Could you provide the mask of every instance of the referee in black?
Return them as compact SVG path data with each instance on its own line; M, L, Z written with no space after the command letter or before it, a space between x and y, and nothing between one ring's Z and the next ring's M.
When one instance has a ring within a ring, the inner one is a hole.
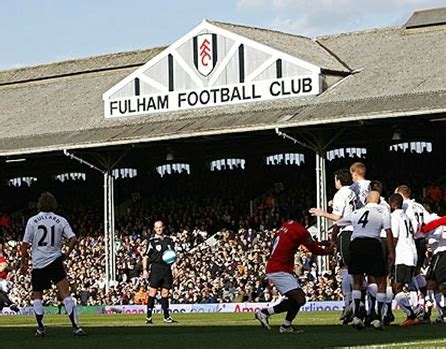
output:
M162 221L156 221L154 224L155 235L148 239L147 246L143 258L143 277L145 278L149 277L149 294L147 306L147 313L146 324L153 324L152 315L156 296L159 289L161 289L161 304L164 315L164 323L173 323L178 322L172 319L169 313L169 292L172 287L173 281L173 273L176 273L174 264L170 265L166 263L162 260L162 256L165 251L170 249L174 251L174 243L172 239L164 234L165 227ZM149 265L150 263L150 273L148 272Z

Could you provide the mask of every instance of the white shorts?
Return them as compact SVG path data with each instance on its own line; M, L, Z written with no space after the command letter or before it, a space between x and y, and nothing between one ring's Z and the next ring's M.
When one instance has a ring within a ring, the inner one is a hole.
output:
M301 287L297 278L294 274L289 273L285 272L276 272L274 273L268 273L267 276L268 280L270 280L276 287L282 295L284 295L291 290L301 288Z

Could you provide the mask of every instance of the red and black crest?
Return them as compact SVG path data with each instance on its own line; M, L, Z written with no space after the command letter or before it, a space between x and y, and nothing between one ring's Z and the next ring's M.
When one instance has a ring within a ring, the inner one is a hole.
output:
M215 34L208 33L198 35L193 38L193 44L194 64L199 73L205 77L209 75L214 69L216 65L217 59L217 35Z

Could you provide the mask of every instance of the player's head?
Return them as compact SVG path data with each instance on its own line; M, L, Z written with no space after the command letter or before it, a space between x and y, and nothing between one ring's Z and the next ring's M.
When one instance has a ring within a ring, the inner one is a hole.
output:
M303 222L303 211L301 207L297 206L289 206L286 211L285 214L285 218L288 220L292 220L296 221L300 223Z
M350 167L350 172L352 176L352 180L355 182L359 180L364 179L366 174L366 167L363 163L359 162L354 162Z
M165 229L164 225L162 221L159 220L154 223L154 230L157 235L163 235L164 233L164 229Z
M376 191L380 193L381 196L383 192L383 186L382 182L381 182L377 180L372 180L370 183L370 187L372 191Z
M411 195L411 189L406 185L400 185L395 189L395 193L396 193L400 194L403 198L404 199L410 199Z
M401 209L402 207L403 202L403 198L400 194L396 193L393 193L389 198L389 204L392 210Z
M352 183L352 177L350 171L347 169L340 169L334 172L335 183L336 189L340 189L341 187L351 185Z
M37 205L37 209L41 212L53 212L57 209L58 205L57 201L53 195L49 192L45 192L40 195Z
M378 204L380 201L380 193L376 191L370 191L367 196L367 203L374 203Z

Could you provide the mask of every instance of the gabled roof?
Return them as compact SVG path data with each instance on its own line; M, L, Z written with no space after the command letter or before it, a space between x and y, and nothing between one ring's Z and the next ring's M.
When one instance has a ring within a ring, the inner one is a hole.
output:
M297 57L305 61L310 62L320 67L324 70L346 74L351 71L346 66L324 48L319 45L318 42L310 38L283 32L234 24L216 21L210 21L209 23L221 28L235 33L242 36L261 43L265 45L286 53L292 56Z
M247 132L257 130L343 122L352 120L399 117L446 112L446 29L439 27L406 31L402 28L388 28L320 37L312 40L289 34L216 22L210 22L217 26L221 26L292 55L302 52L302 57L328 71L347 71L346 65L355 72L327 88L321 95L300 99L289 98L280 100L236 105L228 107L211 107L198 110L160 114L149 117L128 117L106 120L103 115L102 94L163 50L158 48L102 56L0 72L0 155L4 155L131 143L140 141L144 142L224 133Z

